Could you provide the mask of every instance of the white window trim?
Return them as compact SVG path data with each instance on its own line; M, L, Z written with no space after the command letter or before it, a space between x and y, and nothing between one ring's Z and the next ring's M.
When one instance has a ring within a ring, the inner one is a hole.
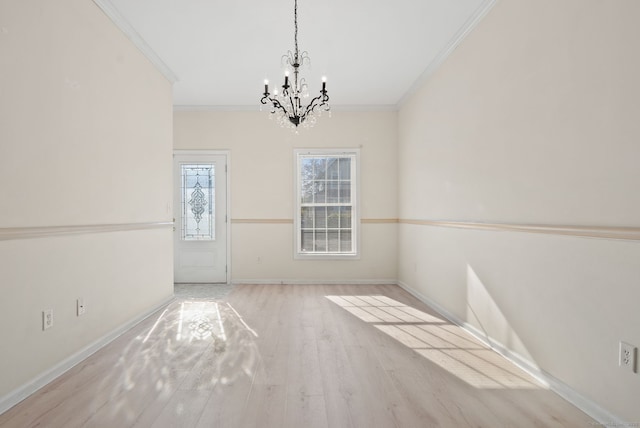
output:
M293 188L294 192L294 207L293 254L295 260L359 260L361 256L360 233L361 228L360 205L360 148L349 148L347 149L294 149L293 163L294 179L294 184ZM355 156L355 186L351 186L352 198L352 238L355 252L342 254L335 253L327 254L315 254L303 253L298 251L298 244L301 239L301 226L300 222L301 202L300 197L301 193L300 166L300 155L324 155L329 156L344 155Z

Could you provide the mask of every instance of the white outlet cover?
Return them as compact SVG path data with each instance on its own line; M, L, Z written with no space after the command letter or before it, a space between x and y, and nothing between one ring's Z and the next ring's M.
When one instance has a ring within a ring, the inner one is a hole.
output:
M52 309L48 309L43 311L42 316L43 314L43 330L47 330L53 326L53 311Z
M620 342L619 361L619 366L624 369L633 373L636 373L636 360L637 348L629 344L624 342Z

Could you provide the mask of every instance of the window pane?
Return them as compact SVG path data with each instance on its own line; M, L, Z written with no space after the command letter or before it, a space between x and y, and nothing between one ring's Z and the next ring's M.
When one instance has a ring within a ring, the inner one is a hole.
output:
M337 180L339 177L339 159L337 158L331 158L327 159L327 179L332 180Z
M350 231L341 231L340 236L340 251L345 252L351 252L353 247L352 246L352 241L351 237L352 235Z
M351 178L351 159L349 158L340 158L339 161L339 169L340 179L343 180L350 180Z
M326 201L326 185L325 181L315 181L314 184L314 203L325 203Z
M327 207L327 227L332 228L339 228L340 226L340 207Z
M302 180L301 191L301 199L302 203L312 203L313 201L314 187L314 182L309 180L304 180L303 182Z
M328 181L327 184L327 197L326 202L329 203L336 203L340 202L340 195L339 193L340 185L338 181Z
M304 252L313 252L313 231L303 230L301 234L301 250Z
M213 164L183 164L181 167L182 183L181 194L181 215L182 231L181 235L183 240L215 240L215 184L214 179L215 173Z
M327 224L326 212L327 208L325 207L316 207L315 210L315 223L314 227L317 229L322 228L326 228Z
M340 203L350 203L351 201L351 183L347 181L348 182L341 182L340 185Z
M313 171L313 160L308 158L302 158L301 163L301 178L304 180L311 180L314 178Z
M328 233L327 231L328 247L328 251L331 252L339 252L340 250L339 233L338 231L329 231Z
M325 179L326 177L326 159L324 158L314 158L313 161L314 168L313 173L313 178L318 179Z
M304 228L313 228L313 208L306 207L302 207L301 210L301 227Z
M315 238L315 251L318 252L326 252L327 250L327 245L326 241L327 237L327 233L323 231L316 231Z
M340 228L351 228L351 207L340 207Z

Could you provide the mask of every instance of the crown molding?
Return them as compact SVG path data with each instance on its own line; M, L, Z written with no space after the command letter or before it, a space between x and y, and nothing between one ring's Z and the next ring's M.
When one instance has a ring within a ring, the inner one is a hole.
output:
M179 80L175 74L163 61L132 26L123 16L110 0L92 0L103 12L122 32L155 67L171 84Z
M484 0L471 17L467 20L450 41L438 54L409 88L397 103L396 108L399 111L406 103L418 90L435 72L445 61L487 14L491 10L498 0Z

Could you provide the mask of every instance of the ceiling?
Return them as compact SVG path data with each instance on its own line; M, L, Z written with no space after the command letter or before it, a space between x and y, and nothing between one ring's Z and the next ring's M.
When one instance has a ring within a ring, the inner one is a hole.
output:
M293 0L247 0L243 1L199 0L94 0L168 76L176 79L173 87L174 105L192 108L202 107L227 109L258 108L265 77L270 80L272 87L282 85L283 73L281 57L294 46ZM311 59L310 67L302 67L302 76L308 81L311 95L320 90L322 76L327 76L327 84L332 106L380 108L392 108L398 105L412 88L428 76L490 7L494 0L298 0L299 48L308 52Z

